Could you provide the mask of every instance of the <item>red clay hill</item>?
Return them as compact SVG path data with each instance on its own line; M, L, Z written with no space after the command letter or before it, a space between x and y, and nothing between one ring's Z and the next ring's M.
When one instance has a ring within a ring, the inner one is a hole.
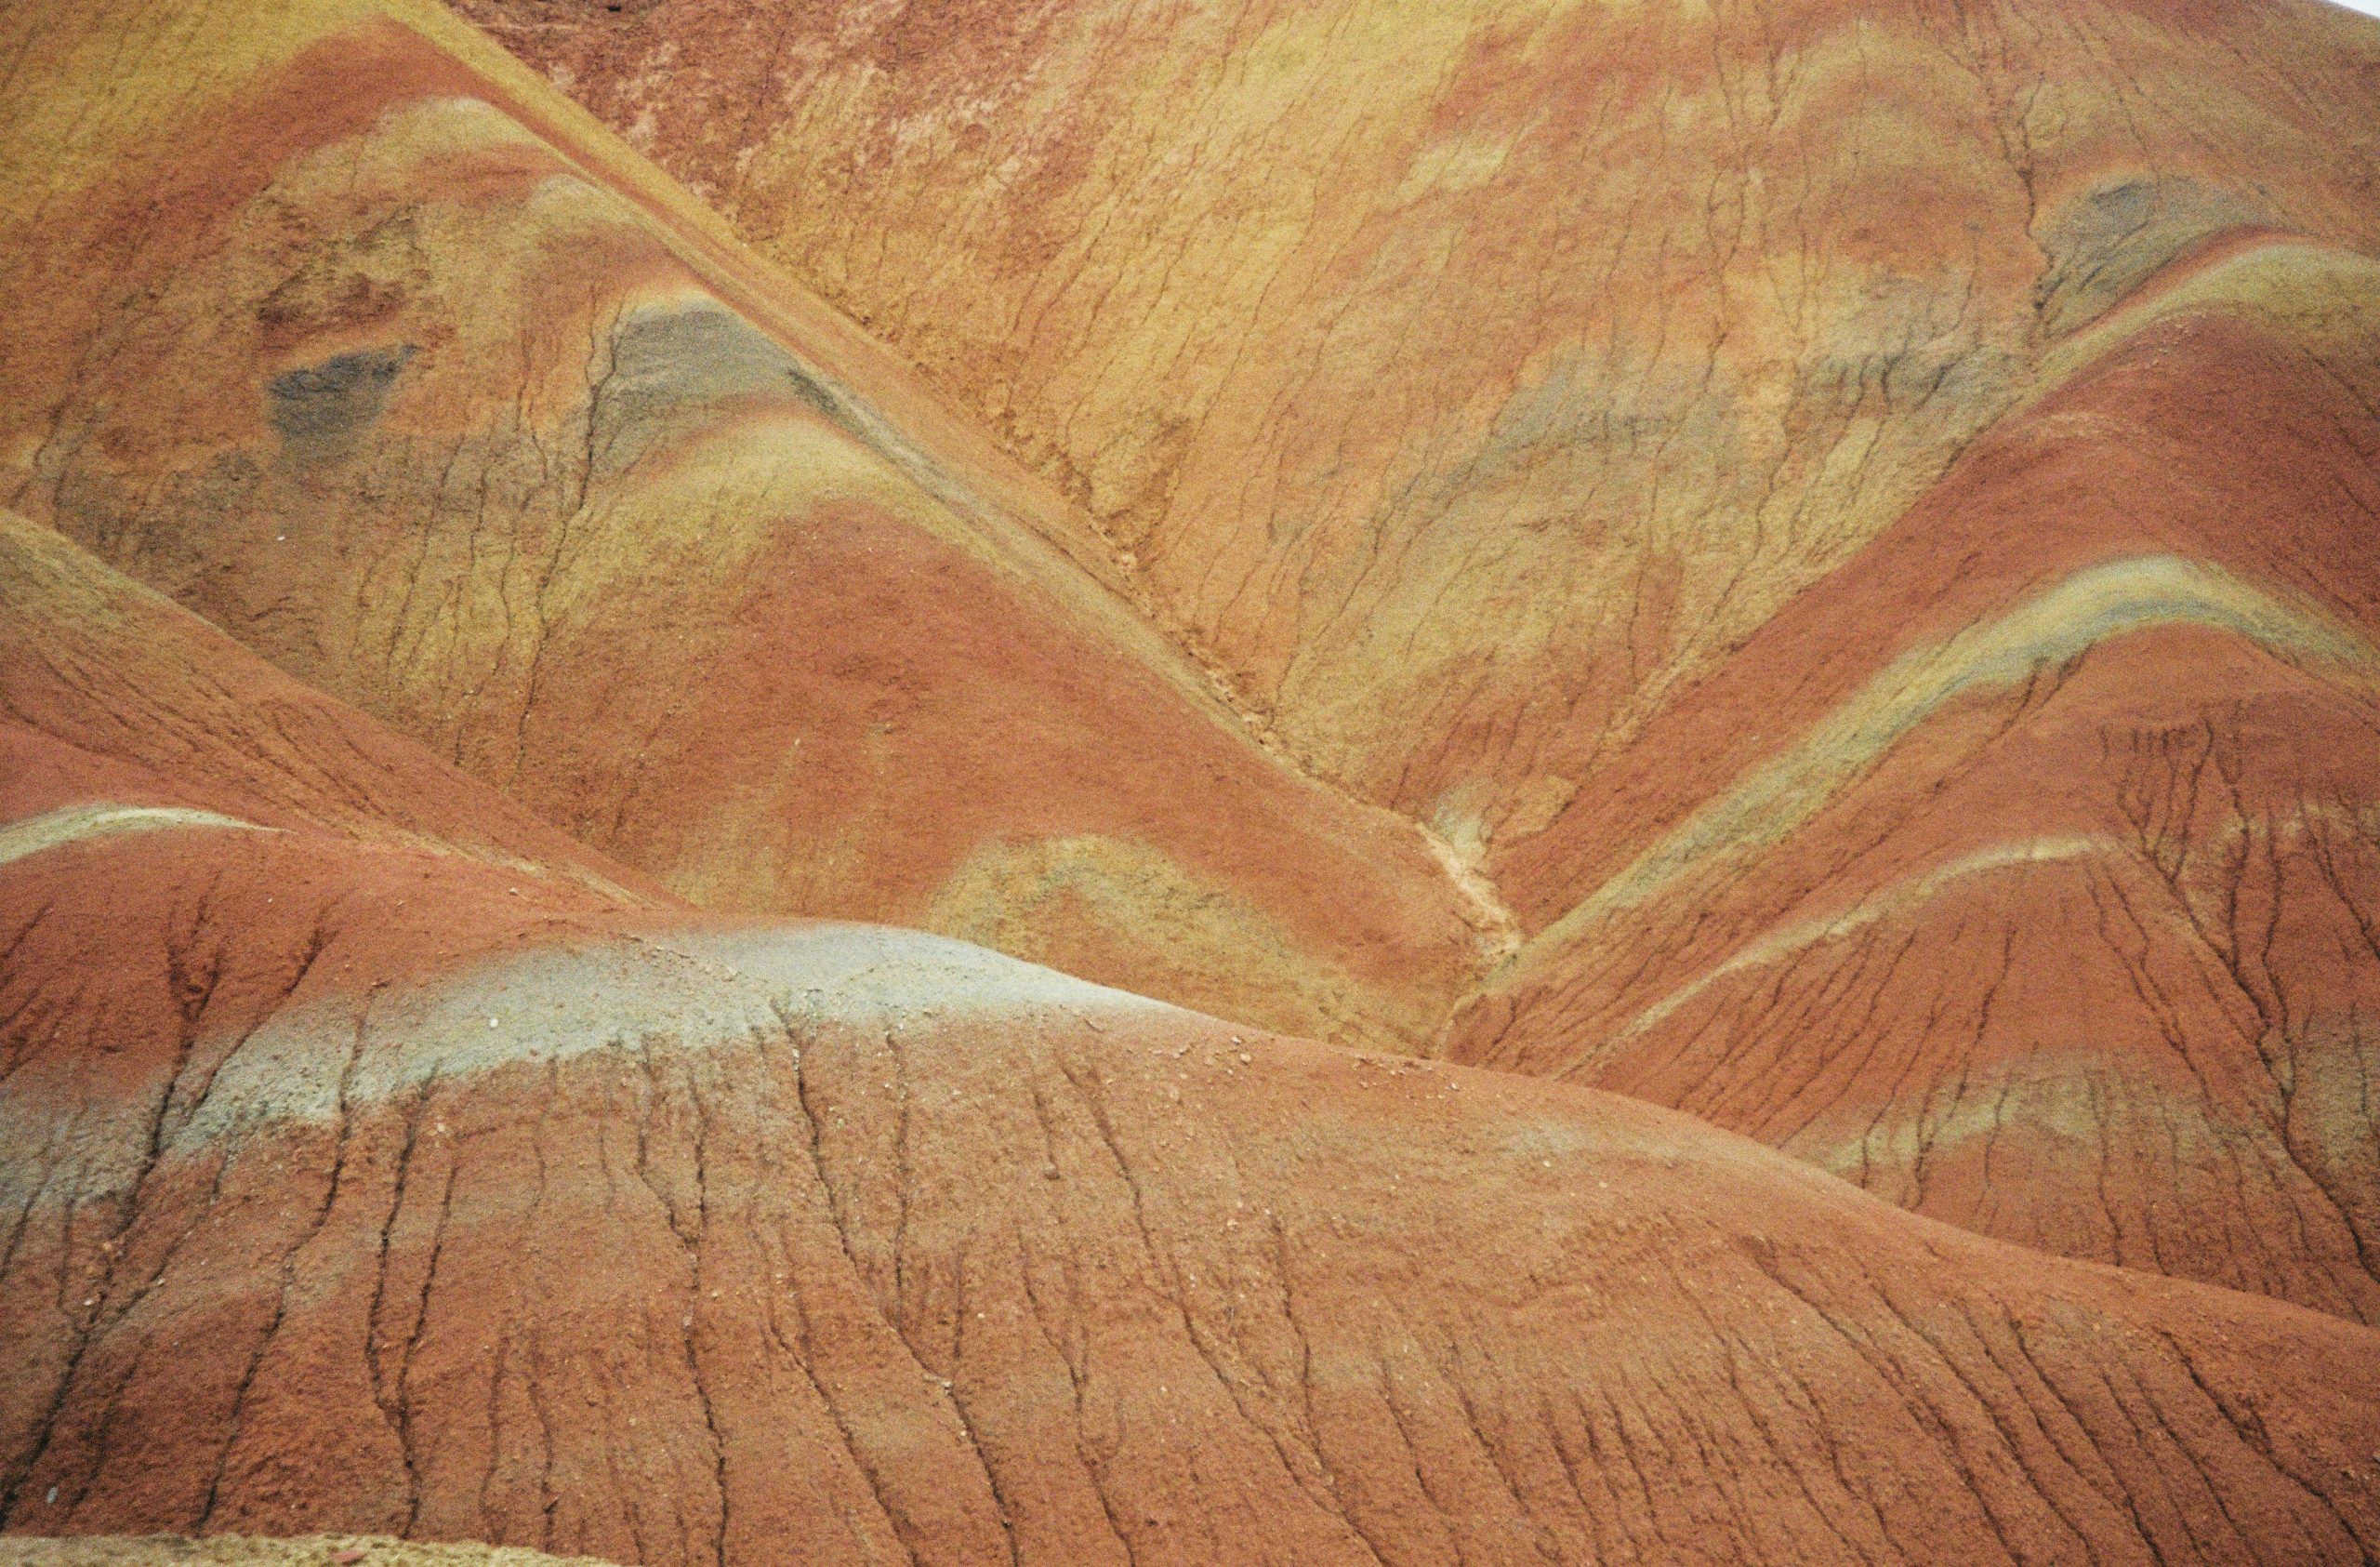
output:
M1489 960L1433 1047L1451 1058L1606 1083L1747 1132L1926 1214L2067 1255L2205 1278L2380 1321L2380 26L2314 0L2030 0L1395 7L1370 0L1145 7L1082 0L1009 7L468 0L464 9L722 210L747 240L879 333L1081 507L1156 616L1315 774L1429 826L1521 944Z
M2036 1561L2358 1562L2380 1546L2380 1364L2369 1328L2239 1292L2058 1260L1902 1214L1818 1171L1687 1117L1600 1092L1265 1035L931 935L842 923L748 924L608 889L459 774L313 697L42 529L0 529L9 618L0 758L42 764L60 805L13 822L0 861L6 1057L0 1525L41 1534L358 1533L519 1545L631 1562ZM293 713L286 751L218 732L222 689ZM109 672L90 636L135 624L176 644L168 663ZM119 676L147 695L100 734L84 700ZM171 749L194 799L139 781Z
M732 245L717 221L443 9L311 3L239 18L191 4L20 9L0 25L24 112L0 126L0 286L18 302L0 357L0 498L200 613L287 671L371 712L563 829L711 908L896 919L980 939L1170 999L1348 1042L1420 1044L1501 932L1447 879L1431 839L1412 825L1303 777L1255 742L1197 667L1145 628L1116 588L1064 552L1063 507L929 404L878 349Z
M99 0L0 9L0 1560L324 1560L448 1541L645 1564L2363 1563L2380 1550L2380 28L2302 0L1548 5L924 6L469 0L513 57L431 0Z

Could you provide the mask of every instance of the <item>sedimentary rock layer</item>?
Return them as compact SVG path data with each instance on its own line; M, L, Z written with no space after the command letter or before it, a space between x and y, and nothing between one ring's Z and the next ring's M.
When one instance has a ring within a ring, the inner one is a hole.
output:
M2033 389L2047 355L2174 260L2247 232L2380 248L2380 27L2312 0L1925 0L1593 4L1544 0L1418 7L1384 0L835 5L661 0L624 7L466 0L463 8L721 208L750 239L893 344L1085 504L1171 626L1208 652L1313 765L1461 839L1510 843L1593 781L1588 769L1810 584L1893 523L1974 435Z
M1774 1561L2358 1561L2379 1547L2380 1352L2371 1329L2237 1292L2055 1260L1907 1215L1775 1152L1672 1112L1587 1089L1263 1035L931 935L855 925L743 926L418 843L307 823L245 829L298 781L210 806L45 842L0 864L0 1524L16 1533L357 1532L497 1542L642 1562ZM205 727L169 707L81 751L86 811L157 726ZM358 800L372 789L324 762L312 782ZM0 756L56 743L11 723Z
M442 8L411 1L229 8L178 3L16 8L0 24L13 111L1 126L0 497L217 623L283 669L381 718L575 835L712 908L899 919L969 936L1157 994L1332 1038L1422 1041L1495 931L1448 881L1423 833L1304 779L1255 742L1195 667L1141 623L1059 502L943 415L851 327L736 248L716 219Z
M2380 1314L2379 1046L2380 715L2374 709L2380 252L2380 27L2298 0L2145 7L2118 0L1402 7L1383 4L845 7L675 0L609 9L470 0L466 9L726 212L745 234L890 339L1084 505L1163 624L1216 666L1310 766L1434 827L1479 898L1506 908L1522 948L1455 1011L1447 1055L1624 1088L1768 1140L1929 1215L2069 1255L2212 1279L2372 1321Z
M581 11L474 0L551 82L419 0L98 3L0 11L0 1527L16 1534L362 1531L682 1563L2340 1562L2380 1560L2380 554L2376 33L2294 1L1732 6L725 7L692 0ZM575 91L989 421L1038 480L552 89Z
M1502 868L1528 941L1450 1029L1453 1056L1620 1086L1753 1134L1933 1215L2054 1250L2260 1289L2371 1321L2380 1310L2380 1169L2372 1105L2380 1068L2380 585L2371 547L2380 443L2372 263L2290 244L2253 246L2168 283L2088 344L2056 389L1990 432L1911 516L1777 618L1606 771L1599 803L1566 813Z

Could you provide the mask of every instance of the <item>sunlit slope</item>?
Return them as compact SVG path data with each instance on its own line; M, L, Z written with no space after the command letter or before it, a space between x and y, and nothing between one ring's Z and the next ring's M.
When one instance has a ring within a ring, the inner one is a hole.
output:
M1184 641L1208 651L1309 763L1474 848L1512 845L1594 786L1592 770L1792 598L1896 520L1972 437L2036 387L2046 359L2167 263L2243 232L2288 233L2370 253L2380 244L2380 25L2308 0L1511 0L1451 7L1366 1L837 7L659 0L621 8L469 0L464 8L727 212L745 234L900 348L1090 510Z
M1529 938L1450 1029L1453 1056L1624 1088L1754 1135L1931 1215L2057 1251L2258 1289L2369 1321L2380 1315L2380 335L2372 330L2380 269L2298 246L2262 246L2167 280L2080 349L2056 388L1980 440L1938 490L1853 563L1799 599L1601 775L1602 788L1498 869Z
M939 937L875 926L737 924L323 822L244 830L309 774L364 796L363 776L284 757L215 799L219 817L60 838L0 862L0 1527L16 1534L372 1534L522 1545L634 1563L1330 1563L2159 1560L2351 1566L2379 1548L2380 1350L2372 1329L2241 1294L2058 1261L1926 1223L1747 1141L1614 1095L1263 1035ZM220 717L170 695L81 750L94 799L165 729L211 733ZM1 722L0 769L43 737Z
M1458 896L1420 832L1304 780L1257 746L1192 666L1080 563L1108 569L1063 505L940 413L847 325L734 248L720 223L536 79L436 7L405 3L232 7L175 3L15 8L0 23L10 104L1 119L0 497L209 618L284 669L386 720L538 814L708 906L896 919L959 933L1155 994L1330 1038L1424 1039L1474 967L1490 916Z
M53 531L0 511L0 723L7 726L7 764L0 777L0 865L73 840L185 826L268 831L328 830L370 843L432 849L545 881L595 889L629 903L675 901L357 712L288 678L194 617L123 578Z

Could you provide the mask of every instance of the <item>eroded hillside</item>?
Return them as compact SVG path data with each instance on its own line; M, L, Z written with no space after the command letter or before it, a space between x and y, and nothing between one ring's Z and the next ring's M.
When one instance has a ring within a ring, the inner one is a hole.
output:
M1063 547L1064 509L937 411L851 328L735 249L713 218L436 6L313 3L268 12L182 3L18 9L0 23L19 111L1 126L0 274L14 303L0 356L0 495L207 618L288 671L384 719L551 821L711 908L897 919L974 937L1162 996L1329 1038L1418 1044L1502 932L1448 880L1434 844L1409 825L1306 780L1260 747L1190 665Z
M2 1095L0 1528L47 1534L364 1533L523 1545L637 1562L1197 1562L2176 1560L2352 1564L2380 1547L2380 1365L2366 1328L2244 1294L2063 1262L1931 1224L1691 1118L1591 1090L1266 1036L935 936L870 926L742 924L322 822L261 831L271 783L220 808L50 836L0 862ZM261 675L221 641L110 747L79 748L93 796L161 724L204 731L210 686ZM82 603L152 603L100 565L10 535L0 572L36 635L66 581ZM314 779L367 801L388 783L363 761ZM47 732L10 721L0 757L54 753Z
M2379 587L2372 578L2380 458L2380 27L2314 3L1720 4L1127 7L1080 0L982 12L662 1L621 10L472 0L470 12L719 206L756 243L888 338L1083 504L1173 634L1211 660L1308 765L1435 828L1523 940L1457 1009L1439 1044L1451 1057L1606 1083L1744 1130L1924 1213L2056 1252L2222 1281L2371 1321L2380 1308L2374 1003L2380 997Z
M463 8L707 198L763 249L896 346L1084 503L1178 631L1210 652L1301 754L1335 777L1501 857L1583 793L1646 720L1903 512L1974 436L2035 387L2046 355L2168 264L2229 234L2282 232L2371 252L2380 242L2380 29L2312 1L1745 0L1404 6L1390 0L1142 6L1104 0L965 7L655 0L628 7L469 0Z
M2360 1563L2380 1547L2380 29L2302 0L1500 0L1488 5L467 0L525 66L430 0L94 0L0 8L0 1560L395 1563L421 1541L493 1543L633 1563L1476 1564Z
M1506 883L1538 934L1457 1019L1452 1055L1621 1086L1754 1134L1926 1213L2069 1254L2216 1279L2371 1320L2380 1308L2380 1179L2372 1109L2380 1066L2380 582L2372 548L2380 432L2373 264L2291 245L2252 247L2171 286L2063 388L1984 437L1945 484L1854 564L1801 598L1646 735L1600 813L1574 812L1517 859ZM1873 654L1844 651L1888 624Z

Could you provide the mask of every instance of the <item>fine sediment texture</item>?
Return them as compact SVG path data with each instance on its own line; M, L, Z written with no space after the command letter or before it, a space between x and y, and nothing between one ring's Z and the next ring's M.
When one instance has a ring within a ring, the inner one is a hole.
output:
M464 0L524 65L430 0L96 0L0 10L0 1563L263 1567L855 1564L2271 1564L2380 1561L2380 29L2300 0L1145 5Z
M283 670L380 718L550 821L708 908L925 923L1159 995L1323 1037L1417 1047L1501 935L1446 878L1425 833L1303 777L1254 740L1199 672L1064 547L1066 508L938 412L875 347L733 245L714 219L435 5L308 3L268 14L176 3L20 9L0 23L0 67L32 86L5 135L0 279L20 302L0 356L0 498L218 624Z
M751 242L870 326L1078 502L1151 614L1314 772L1428 826L1464 896L1500 917L1486 973L1438 1031L1438 1054L1622 1088L1747 1132L1926 1214L2066 1255L2220 1281L2373 1321L2380 1308L2374 1004L2380 991L2373 687L2380 253L2380 28L2318 4L2012 0L1398 7L1380 3L847 7L666 0L624 8L469 0L465 11L722 210Z

